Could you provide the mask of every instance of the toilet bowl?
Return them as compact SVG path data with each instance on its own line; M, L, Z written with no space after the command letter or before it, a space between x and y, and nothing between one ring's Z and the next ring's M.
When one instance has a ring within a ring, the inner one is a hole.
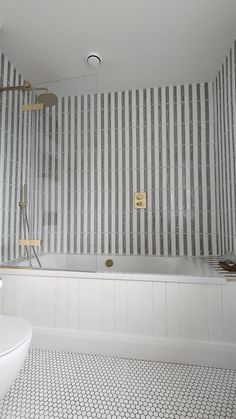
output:
M2 315L0 315L0 399L3 397L13 383L27 356L32 336L32 328L30 323L26 320L21 318Z

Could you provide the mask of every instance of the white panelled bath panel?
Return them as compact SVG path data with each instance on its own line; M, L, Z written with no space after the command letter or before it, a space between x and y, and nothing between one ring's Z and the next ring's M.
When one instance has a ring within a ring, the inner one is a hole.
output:
M2 294L2 314L25 317L32 323L36 331L40 328L40 333L52 331L56 333L68 333L72 332L74 337L80 333L96 334L96 339L103 339L103 335L114 340L122 335L127 342L131 339L147 339L158 340L165 344L169 344L172 339L179 345L187 342L194 346L210 344L212 346L222 344L222 349L234 351L236 356L236 337L235 326L236 310L235 306L236 294L236 283L232 282L225 285L220 285L150 282L101 279L101 274L99 279L68 277L55 277L27 275L10 275L2 276L3 283ZM93 349L96 354L96 344Z
M27 318L35 326L54 328L83 330L133 334L207 341L219 341L236 342L236 336L234 328L234 320L236 316L235 300L236 290L236 282L225 285L187 284L143 282L139 281L121 281L81 278L73 278L37 276L4 275L2 293L2 314L21 316Z

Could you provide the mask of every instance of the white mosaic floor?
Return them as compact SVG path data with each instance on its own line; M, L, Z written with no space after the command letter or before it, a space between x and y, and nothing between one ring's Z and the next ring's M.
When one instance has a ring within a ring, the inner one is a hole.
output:
M0 404L0 419L30 418L34 419L59 418L93 418L116 419L120 418L139 419L164 418L173 419L192 418L203 418L214 419L227 418L231 419L236 418L236 371L210 368L125 359L63 352L36 349L31 351L23 368L15 383Z

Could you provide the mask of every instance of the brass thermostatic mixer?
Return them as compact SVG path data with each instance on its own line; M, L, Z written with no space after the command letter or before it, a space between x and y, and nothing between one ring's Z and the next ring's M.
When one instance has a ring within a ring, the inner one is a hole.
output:
M134 208L141 209L145 209L146 207L146 192L135 192L134 195Z

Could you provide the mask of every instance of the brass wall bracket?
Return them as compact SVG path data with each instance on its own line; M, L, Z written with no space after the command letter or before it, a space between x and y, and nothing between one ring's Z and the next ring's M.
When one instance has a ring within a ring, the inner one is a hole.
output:
M32 90L32 87L30 82L28 81L24 81L23 85L14 86L10 86L0 87L0 93L4 92L15 91L21 91L26 92Z
M41 240L37 239L20 239L19 241L19 245L22 246L40 246L41 244Z
M27 111L25 112L32 111L39 111L44 109L44 104L42 103L36 103L34 104L26 104L22 106L22 111Z

